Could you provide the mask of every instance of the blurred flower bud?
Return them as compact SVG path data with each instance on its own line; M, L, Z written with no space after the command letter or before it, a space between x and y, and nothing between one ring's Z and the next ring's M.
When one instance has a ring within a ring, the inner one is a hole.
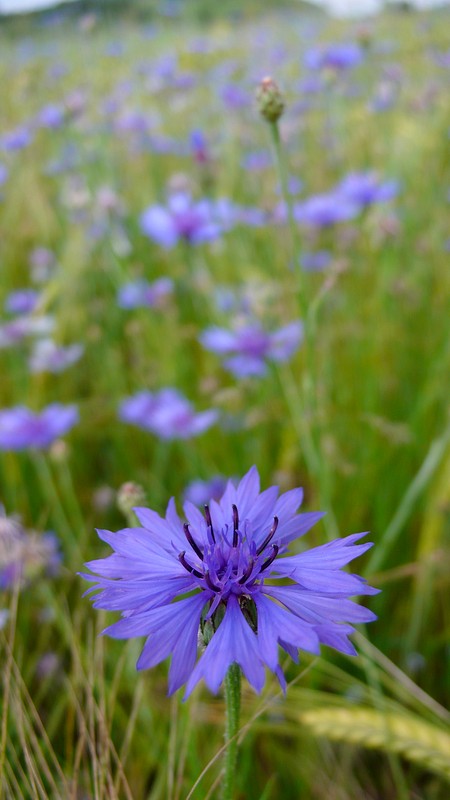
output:
M264 77L256 90L256 99L260 113L271 124L276 123L283 113L285 108L285 103L283 95L280 89L274 80L270 77Z
M135 516L133 513L133 508L145 504L146 500L146 495L144 489L139 485L133 482L125 482L119 489L117 495L117 506L126 518L128 523L132 526L136 524Z

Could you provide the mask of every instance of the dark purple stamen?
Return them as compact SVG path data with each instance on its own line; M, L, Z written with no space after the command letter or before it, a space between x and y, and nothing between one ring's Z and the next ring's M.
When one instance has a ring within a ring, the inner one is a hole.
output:
M279 549L278 545L272 545L273 552L272 552L271 556L268 557L261 567L260 572L261 572L268 568L272 563L275 559L278 553Z
M268 545L273 537L277 529L279 521L278 517L275 516L274 519L273 524L271 528L269 533L264 541L257 550L257 555L260 555Z
M250 576L254 566L254 562L255 561L251 560L250 561L245 572L239 580L238 583L242 585L243 584L247 581Z
M183 526L184 532L187 539L192 548L200 559L203 561L204 560L204 556L200 548L195 541L189 529L189 526L186 522Z
M202 579L204 577L202 573L199 572L190 565L185 558L185 550L178 555L178 559L184 568L190 573L197 577Z
M221 591L221 587L214 584L211 579L209 572L207 571L204 576L204 578L209 588L214 591Z
M214 544L216 543L212 522L210 511L208 505L205 505L204 508L205 517L207 524L208 527L210 528L211 534L212 539Z
M238 543L238 537L239 519L239 515L237 507L234 503L232 506L233 518L233 548L237 547Z

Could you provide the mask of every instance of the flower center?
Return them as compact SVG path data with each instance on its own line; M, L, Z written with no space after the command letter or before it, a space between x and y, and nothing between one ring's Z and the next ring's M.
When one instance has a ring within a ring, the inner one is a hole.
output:
M220 531L214 530L209 507L204 506L207 529L207 544L200 546L191 532L188 524L184 524L184 531L190 550L179 553L178 558L183 567L195 578L200 589L216 594L214 605L226 600L230 594L251 596L253 590L263 582L264 578L262 574L268 569L278 554L279 546L271 543L278 526L278 518L274 517L272 527L260 545L253 540L249 521L245 520L241 523L237 506L232 504L232 524L226 524Z

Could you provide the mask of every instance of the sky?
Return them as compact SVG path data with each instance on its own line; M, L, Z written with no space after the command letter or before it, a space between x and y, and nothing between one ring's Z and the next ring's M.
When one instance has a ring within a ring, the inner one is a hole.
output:
M383 0L310 0L326 8L332 13L341 16L361 16L365 14L375 13L383 4ZM70 2L70 0L0 0L0 13L6 13L23 12L51 6L63 2ZM411 0L414 6L424 9L443 4L443 0Z

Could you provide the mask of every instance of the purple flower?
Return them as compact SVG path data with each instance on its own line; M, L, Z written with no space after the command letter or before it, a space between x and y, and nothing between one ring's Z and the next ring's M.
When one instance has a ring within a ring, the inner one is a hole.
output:
M245 169L251 171L257 171L265 169L271 165L272 161L270 153L264 150L262 151L255 151L247 153L241 160L241 166Z
M58 403L54 403L45 408L40 414L22 406L0 410L0 450L25 450L30 448L47 449L53 441L66 433L78 422L79 416L77 407L73 405L66 406Z
M126 309L132 309L142 307L158 307L173 290L173 281L168 278L162 278L150 283L145 280L138 280L126 283L119 289L117 301L120 307Z
M345 221L352 219L357 216L360 211L360 206L354 201L336 191L313 196L301 203L294 204L294 216L297 221L305 224L317 227L327 227Z
M190 146L195 161L199 164L206 164L210 159L208 144L206 139L202 131L198 129L191 131L190 138Z
M70 345L65 347L57 344L52 339L43 339L36 342L32 353L29 360L29 365L31 373L40 373L45 372L58 373L62 372L80 359L84 351L84 347L79 344Z
M0 589L9 589L18 581L22 585L44 573L48 575L56 575L61 562L61 555L59 549L59 542L53 533L39 533L35 531L28 531L13 517L7 517L4 513L3 507L0 505Z
M187 399L176 390L171 388L167 388L155 393L144 390L123 401L119 411L119 418L123 421L152 432L162 439L187 439L201 434L217 421L218 414L217 410L210 410L196 414Z
M301 321L295 321L271 333L264 330L258 321L250 324L241 326L232 331L214 326L205 330L200 337L200 341L206 349L221 355L233 354L224 361L224 367L237 377L260 376L264 375L267 370L266 360L282 362L288 360L299 347L303 336L303 327Z
M315 251L317 252L305 253L300 257L300 265L304 270L313 272L316 271L320 271L326 268L330 263L332 259L332 256L330 252L325 250Z
M54 321L52 317L48 316L21 315L3 325L0 325L0 349L7 348L20 342L25 338L29 336L34 336L47 335L51 333L54 327Z
M219 504L213 500L204 515L190 502L184 504L185 524L178 516L173 498L169 503L164 519L148 508L134 509L142 526L113 533L101 529L98 536L115 550L110 556L87 563L87 567L97 578L89 574L82 576L96 585L87 592L99 591L92 601L95 608L122 611L122 619L103 631L114 638L148 637L137 663L137 669L149 668L172 656L169 677L169 695L186 683L186 698L202 677L212 692L217 692L230 665L237 662L255 690L260 693L265 681L265 665L276 674L283 688L287 685L278 660L279 646L297 661L299 648L317 654L322 643L349 655L357 653L347 637L355 631L351 623L366 622L376 619L372 612L350 600L351 596L377 593L361 577L344 572L341 568L371 547L371 543L356 544L365 534L360 532L296 554L287 555L289 544L307 532L322 515L319 511L296 515L304 494L301 489L294 489L278 497L278 487L272 487L261 493L258 471L254 466L235 488L230 480ZM197 662L199 628L206 647Z
M307 51L305 55L304 62L306 67L314 70L328 68L328 69L341 70L352 68L359 65L365 56L361 46L355 43L337 43L321 47L317 47Z
M189 194L184 192L173 193L169 198L167 207L159 205L148 207L141 216L140 224L143 233L167 249L173 248L181 239L191 244L197 244L217 238L222 230L214 218L214 210L212 204L207 200L194 202Z
M0 186L2 186L7 180L9 175L8 170L5 165L4 165L0 163Z
M218 474L209 480L202 480L198 479L190 482L186 488L184 495L184 500L192 503L197 506L201 506L213 499L219 501L226 488L227 480Z
M24 126L11 131L4 134L1 140L2 145L4 150L9 151L17 151L25 148L32 142L32 136L30 130Z
M31 251L29 257L29 263L31 274L31 278L36 282L46 282L55 266L56 261L54 253L46 247L38 246Z
M48 104L42 108L37 117L37 123L39 127L53 129L58 129L63 125L65 117L65 111L63 107L53 104Z
M7 297L4 305L5 311L6 311L12 314L23 314L32 312L36 306L39 298L39 294L36 290L30 289L21 289L10 293Z
M234 110L243 108L251 104L251 96L238 84L229 83L222 91L221 96L223 101L227 108Z
M383 183L380 183L375 172L364 172L362 173L351 173L346 176L337 187L336 191L350 201L357 203L362 207L370 205L373 203L386 201L395 197L399 190L398 182L394 180L390 180Z

